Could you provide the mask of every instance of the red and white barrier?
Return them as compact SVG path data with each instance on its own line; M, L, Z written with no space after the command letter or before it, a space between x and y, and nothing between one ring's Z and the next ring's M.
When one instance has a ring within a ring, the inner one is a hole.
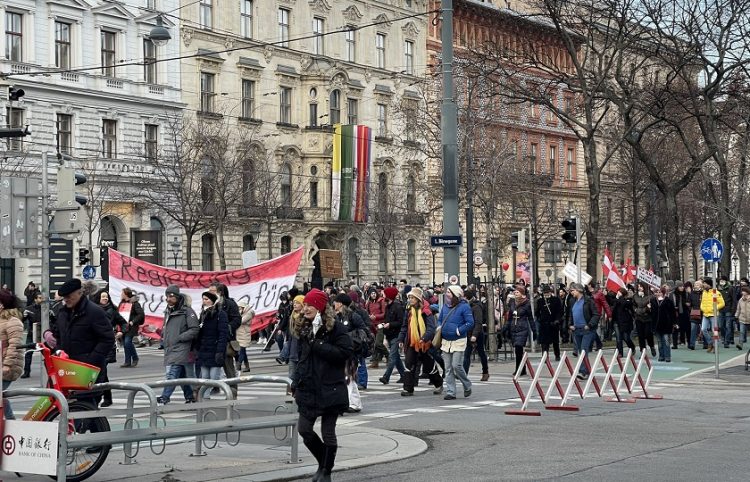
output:
M570 376L566 389L561 395L561 401L560 405L545 405L545 409L555 411L578 411L579 407L571 405L567 405L573 386L577 388L579 395L583 395L583 390L578 379L576 377L584 357L580 357L574 367L568 356L567 352L563 352L557 369L554 374L552 380L553 384L551 384L546 397L549 399L549 394L554 384L560 385L558 380L563 371L563 368L566 368L567 374L566 376Z
M513 381L522 403L521 409L510 409L505 411L505 414L510 415L540 416L541 412L537 410L528 410L528 405L533 395L533 390L536 389L539 394L542 403L546 405L546 396L539 383L539 379L541 368L547 362L548 352L543 352L539 366L539 370L535 370L530 361L527 353L524 352L522 360L514 374ZM529 384L528 392L524 392L519 381L520 374L525 368L527 373L532 379L530 386Z
M653 372L653 365L645 350L642 350L637 366L633 356L631 355L630 359L631 363L635 370L633 377L634 380L637 380L641 388L641 393L634 393L635 398L661 400L664 396L657 394L649 393L648 388L652 378ZM644 365L648 368L648 373L645 382L644 381L641 372Z

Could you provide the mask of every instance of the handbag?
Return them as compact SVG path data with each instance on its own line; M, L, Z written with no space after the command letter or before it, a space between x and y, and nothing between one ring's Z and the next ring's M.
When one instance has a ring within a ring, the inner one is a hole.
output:
M701 310L697 308L695 308L690 310L690 320L696 322L701 321L702 317L701 314Z
M457 308L458 304L449 310L449 311L440 326L436 328L436 331L433 337L432 344L436 349L440 349L442 342L442 330L447 320L452 313L456 308Z

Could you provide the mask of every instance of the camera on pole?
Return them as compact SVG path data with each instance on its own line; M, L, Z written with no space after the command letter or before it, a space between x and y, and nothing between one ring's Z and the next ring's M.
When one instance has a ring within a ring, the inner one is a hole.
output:
M577 242L577 220L575 217L571 217L562 221L561 225L565 230L561 238L568 244L573 244Z

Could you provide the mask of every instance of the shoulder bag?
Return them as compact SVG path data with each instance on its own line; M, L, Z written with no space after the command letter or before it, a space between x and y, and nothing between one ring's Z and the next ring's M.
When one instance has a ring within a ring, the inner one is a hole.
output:
M432 342L432 346L436 348L436 349L440 349L442 342L442 330L447 320L454 310L457 308L458 304L450 309L440 326L437 327Z

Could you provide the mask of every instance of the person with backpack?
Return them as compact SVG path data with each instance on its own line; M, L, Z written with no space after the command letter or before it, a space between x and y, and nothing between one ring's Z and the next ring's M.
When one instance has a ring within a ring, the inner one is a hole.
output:
M352 340L353 354L347 363L347 370L349 397L349 412L358 412L362 410L362 405L359 390L367 390L367 370L364 364L364 353L367 353L367 345L372 334L360 315L349 307L353 302L347 293L339 293L334 299L333 305L337 321L346 326L349 335Z

